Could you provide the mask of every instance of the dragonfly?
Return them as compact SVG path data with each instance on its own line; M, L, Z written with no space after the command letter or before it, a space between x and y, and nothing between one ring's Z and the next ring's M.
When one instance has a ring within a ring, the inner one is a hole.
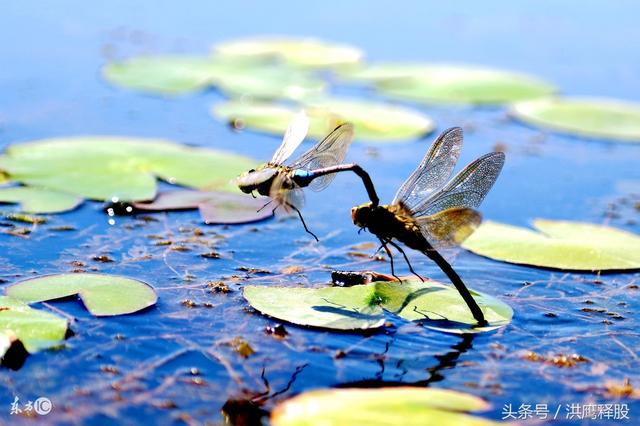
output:
M286 131L281 144L270 161L244 173L236 180L241 192L266 196L272 198L263 208L274 202L273 212L280 207L287 212L296 211L306 232L319 241L317 236L309 230L300 211L304 203L303 188L308 187L315 191L322 191L332 182L338 172L351 171L357 174L362 180L372 205L378 206L380 202L369 174L357 164L342 164L354 135L353 124L345 123L338 126L318 143L289 164L284 164L306 137L309 127L309 118L303 111L294 116Z
M481 223L481 215L476 210L494 184L504 165L505 155L501 152L492 152L482 156L471 163L449 180L460 154L463 140L462 128L455 127L446 130L435 140L417 168L401 186L391 203L387 205L376 205L368 203L355 207L351 211L354 224L362 230L367 230L377 237L390 259L392 275L397 278L389 245L402 254L412 273L422 279L414 270L399 242L410 248L423 253L440 267L461 295L479 324L486 324L483 313L460 277L438 250L457 246L469 236Z

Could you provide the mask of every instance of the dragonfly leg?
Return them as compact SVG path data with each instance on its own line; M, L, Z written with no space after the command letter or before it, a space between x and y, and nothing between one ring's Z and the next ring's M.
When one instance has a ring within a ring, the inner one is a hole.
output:
M424 282L424 280L420 275L416 273L411 264L405 252L399 245L395 243L391 240L388 241L389 245L390 244L400 252L403 256L408 266L411 273L417 277L423 282Z
M318 243L319 241L318 237L314 234L314 233L309 230L307 226L299 209L292 204L290 203L286 203L286 205L295 211L296 211L301 221L306 232L313 236Z
M255 212L259 212L261 211L270 204L272 203L273 199L271 199L259 209ZM274 212L276 208L277 210L277 205L275 209L274 207ZM255 195L254 198L256 198Z
M391 271L391 275L399 281L401 282L402 281L395 273L393 256L390 250L387 245L388 242L392 242L389 240L385 240L381 238L379 238L381 244L381 248L384 248L385 251L389 257L390 261Z

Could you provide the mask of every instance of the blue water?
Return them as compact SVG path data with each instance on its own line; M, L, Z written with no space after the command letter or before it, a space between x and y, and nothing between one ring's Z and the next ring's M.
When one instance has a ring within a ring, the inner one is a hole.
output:
M249 311L239 292L243 284L321 284L329 281L329 266L350 269L377 269L387 273L388 264L349 258L350 246L372 238L357 234L347 211L367 198L353 176L338 176L327 192L307 195L306 220L321 239L320 245L307 236L297 220L286 219L230 228L201 226L195 212L157 214L158 223L120 217L112 227L98 205L90 204L38 227L26 238L0 234L0 278L8 282L34 275L83 269L133 276L155 285L160 297L157 306L139 314L105 319L92 318L75 300L50 303L50 307L71 317L74 335L62 350L36 353L17 371L0 369L0 419L20 422L8 413L15 396L24 401L46 396L54 402L54 412L38 420L63 424L78 423L99 425L115 420L123 424L223 421L220 412L226 400L247 398L266 391L262 370L274 395L264 407L308 389L351 384L389 385L401 383L457 389L484 397L494 405L486 416L500 420L504 404L547 404L552 412L562 403L558 424L581 424L565 418L565 403L627 403L633 425L640 422L640 403L630 400L616 400L600 391L608 381L621 383L626 377L640 387L638 313L638 273L597 276L556 272L498 263L462 251L454 264L469 286L504 299L516 312L513 324L496 332L468 338L437 333L393 318L395 328L368 335L316 331L287 325L288 337L279 341L263 331L276 322ZM337 2L138 2L112 1L105 5L66 0L52 4L23 1L3 4L0 22L0 145L56 136L99 134L161 137L191 144L227 149L268 160L279 141L269 136L233 132L207 115L210 105L223 99L216 91L168 100L114 88L101 80L99 69L106 61L143 53L206 52L211 43L252 34L310 35L361 46L371 60L427 60L475 63L529 72L556 83L564 93L640 100L639 3L631 1L483 2ZM640 147L547 134L508 120L501 109L419 107L436 120L440 130L458 124L467 129L461 163L470 161L500 143L507 146L507 162L500 179L481 207L485 218L525 226L537 217L607 223L640 233L638 213L625 207L620 217L607 218L608 205L619 197L640 192ZM348 155L371 173L382 199L388 201L428 147L428 139L400 145L355 143ZM569 369L523 360L528 350L545 355L578 353L590 360ZM190 238L195 227L205 230L204 243L184 242L192 251L174 251L155 245L149 234L178 241ZM239 335L257 351L244 360L227 343ZM413 254L414 265L426 275L445 279L435 266ZM233 291L225 295L207 292L206 282L224 279ZM581 311L584 306L604 308L625 318L604 323L606 314ZM308 268L302 275L282 276L277 271L293 264ZM250 275L236 269L242 266L269 269L274 275ZM199 257L213 246L223 255L218 261ZM96 254L108 254L117 262L105 264L91 260ZM56 225L73 225L78 231L53 231ZM180 303L187 298L200 305L191 309Z

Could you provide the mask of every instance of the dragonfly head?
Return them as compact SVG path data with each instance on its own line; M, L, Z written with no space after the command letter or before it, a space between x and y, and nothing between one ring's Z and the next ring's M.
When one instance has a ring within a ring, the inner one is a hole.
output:
M352 220L355 225L361 228L365 228L368 226L370 218L372 211L372 207L371 203L367 203L360 205L351 209Z
M271 186L272 181L278 172L276 169L268 167L267 168L259 167L256 169L252 169L242 174L237 178L236 182L240 190L245 193L249 194L257 190L260 194L265 187L268 195L268 190Z

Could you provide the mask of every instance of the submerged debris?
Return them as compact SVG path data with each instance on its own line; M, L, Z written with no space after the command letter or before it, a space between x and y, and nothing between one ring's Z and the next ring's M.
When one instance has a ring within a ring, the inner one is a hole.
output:
M566 355L564 354L560 354L548 357L543 355L538 354L532 351L530 351L525 354L524 359L535 362L539 362L558 367L564 368L573 367L577 365L577 364L589 362L587 358L577 354Z

